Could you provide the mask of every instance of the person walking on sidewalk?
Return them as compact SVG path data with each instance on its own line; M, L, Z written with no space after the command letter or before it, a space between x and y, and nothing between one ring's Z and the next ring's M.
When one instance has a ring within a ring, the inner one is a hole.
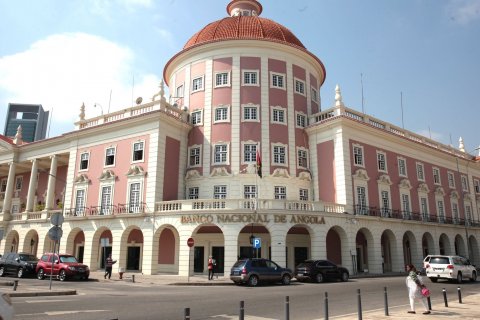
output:
M211 257L213 256L209 256L208 263L208 280L213 280L214 272L214 262L215 260Z
M104 279L106 279L108 275L108 279L112 278L111 277L112 270L113 264L114 264L118 261L112 259L112 257L110 253L108 257L106 260L105 266L105 270Z
M407 313L416 314L415 307L415 299L420 299L425 309L426 310L422 313L426 315L430 314L429 307L428 308L427 297L423 296L421 291L425 286L423 283L422 279L417 273L416 267L411 264L406 265L406 270L408 273L406 280L406 285L408 289L410 306L410 311Z

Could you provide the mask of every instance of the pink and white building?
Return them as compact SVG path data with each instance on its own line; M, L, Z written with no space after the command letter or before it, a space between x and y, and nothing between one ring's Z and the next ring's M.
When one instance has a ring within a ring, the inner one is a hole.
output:
M458 150L357 111L344 105L339 86L332 95L333 106L322 109L319 92L327 74L320 59L306 49L291 31L274 21L260 17L263 7L257 0L234 0L227 4L228 16L209 24L190 38L182 50L167 62L163 75L171 96L165 97L163 81L151 101L98 117L88 118L82 105L75 130L54 138L28 143L21 141L21 128L15 137L0 136L0 217L3 238L0 242L0 252L23 251L38 255L54 248L48 235L51 214L62 212L65 218L59 251L72 253L94 270L103 268L103 254L112 252L120 267L149 274L179 274L206 273L206 261L210 254L217 259L220 273L228 271L238 257L256 255L269 258L291 268L304 259L327 258L356 272L378 273L403 270L406 263L419 265L426 253L461 254L480 265L480 158L465 151L461 140ZM251 237L261 238L261 248L253 252ZM261 159L261 177L257 173L257 153ZM188 237L196 242L191 250L187 245Z

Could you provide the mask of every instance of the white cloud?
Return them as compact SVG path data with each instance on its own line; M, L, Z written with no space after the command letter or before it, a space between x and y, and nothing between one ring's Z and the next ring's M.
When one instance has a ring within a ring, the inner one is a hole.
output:
M447 12L451 20L464 25L476 20L480 19L480 0L451 0L446 8Z
M105 114L108 110L110 93L112 89L112 95L110 111L127 108L132 105L132 81L134 75L135 81L133 93L133 99L139 96L143 97L145 101L158 91L159 78L155 75L134 73L135 56L132 50L97 36L81 33L70 33L53 35L34 43L26 51L0 58L0 105L6 105L10 102L23 103L40 103L47 110L54 109L53 121L61 125L70 124L77 120L80 106L85 101L87 117L99 115L100 111L92 106L96 103L101 105Z

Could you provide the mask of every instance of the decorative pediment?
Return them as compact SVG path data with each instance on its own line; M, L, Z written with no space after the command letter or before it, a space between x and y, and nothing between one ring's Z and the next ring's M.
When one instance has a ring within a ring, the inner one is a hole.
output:
M409 191L412 187L410 181L407 179L402 179L399 184L399 188L408 189Z
M201 178L201 176L198 170L190 170L188 171L187 172L185 178L187 180Z
M389 175L385 174L381 174L377 180L378 183L381 184L392 185L391 179L390 179Z
M110 180L115 180L116 177L115 173L111 170L107 170L103 171L99 178L99 180L103 181Z
M79 174L74 180L75 185L76 184L85 183L90 183L90 180L86 174Z
M463 195L464 201L471 201L471 197L472 198L470 193L466 192L464 192Z
M256 174L256 164L252 163L250 163L250 165L249 163L245 169L245 172L249 174Z
M459 199L459 195L457 191L451 191L450 196L452 199Z
M443 196L441 197L445 196L445 192L443 188L444 187L436 187L435 191L435 195L439 196Z
M130 167L126 174L128 177L141 176L145 176L146 174L146 173L142 167L137 165L134 165Z
M276 169L275 169L272 175L273 177L277 177L290 178L290 176L287 169L283 168L278 168Z
M417 190L419 191L417 192L429 193L430 191L428 185L425 183L420 183Z
M311 176L310 172L308 172L302 171L301 173L300 171L299 178L300 180L311 181Z
M218 176L230 176L230 175L225 167L218 167L213 169L210 175L211 177Z
M352 175L354 179L358 179L368 181L371 179L368 176L367 171L364 169L357 169L355 173L355 174Z

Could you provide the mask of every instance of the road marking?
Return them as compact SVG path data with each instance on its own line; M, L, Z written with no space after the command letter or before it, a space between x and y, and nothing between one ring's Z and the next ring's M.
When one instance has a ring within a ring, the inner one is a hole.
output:
M73 301L71 300L25 300L25 303L39 303L56 302L60 302Z
M233 320L238 319L239 316L237 315L230 315L224 314L220 314L218 315L211 316L208 318L220 318L224 319ZM244 319L247 320L277 320L274 318L268 318L253 316L245 315Z
M73 310L69 311L65 311L47 312L40 313L24 314L15 314L15 316L34 316L47 315L52 316L69 314L80 313L86 313L105 312L109 312L112 310Z

